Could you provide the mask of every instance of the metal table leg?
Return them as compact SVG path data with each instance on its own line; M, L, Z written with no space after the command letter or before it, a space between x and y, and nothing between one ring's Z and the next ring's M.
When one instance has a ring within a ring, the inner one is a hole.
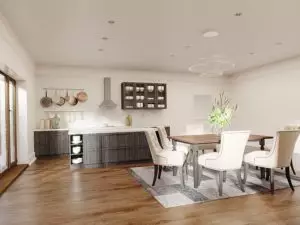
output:
M176 151L177 142L173 140L172 141L173 149L171 150ZM176 176L177 174L177 167L173 166L173 176Z
M198 151L197 146L193 145L192 147L193 159L193 172L194 184L194 188L198 188L199 184L199 173L198 156Z

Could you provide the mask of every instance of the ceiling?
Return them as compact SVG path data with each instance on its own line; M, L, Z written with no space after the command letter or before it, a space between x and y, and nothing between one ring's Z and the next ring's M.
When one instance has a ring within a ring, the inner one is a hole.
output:
M55 0L0 0L0 10L6 18L24 46L38 64L55 65L69 65L99 67L107 69L121 69L178 72L189 72L188 68L193 65L206 60L214 67L217 63L210 63L216 59L228 62L236 67L227 67L225 74L230 74L300 55L300 24L300 0L228 0L224 1L216 0ZM202 33L208 30L217 30L220 36L212 38L204 38ZM204 70L214 69L206 66ZM114 24L107 23L113 19ZM242 12L241 16L234 15ZM109 40L102 40L105 36Z

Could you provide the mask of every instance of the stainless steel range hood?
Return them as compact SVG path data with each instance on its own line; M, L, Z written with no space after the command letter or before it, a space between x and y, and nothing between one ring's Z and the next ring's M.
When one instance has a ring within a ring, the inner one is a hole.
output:
M104 80L104 99L102 103L101 103L99 107L102 108L113 108L117 106L117 104L112 101L111 98L111 81L110 77L105 77Z

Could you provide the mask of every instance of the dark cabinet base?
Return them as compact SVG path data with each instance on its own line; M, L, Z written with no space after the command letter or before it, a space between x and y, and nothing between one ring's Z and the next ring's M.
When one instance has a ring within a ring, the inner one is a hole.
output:
M89 168L106 167L110 165L126 164L131 163L148 162L152 161L151 153L148 145L146 137L144 132L126 132L122 133L92 134L83 134L83 161L84 167ZM169 127L166 128L168 135L170 131Z
M34 132L34 149L36 157L45 156L49 156L62 155L69 154L69 150L68 131L66 130L64 131L38 131Z

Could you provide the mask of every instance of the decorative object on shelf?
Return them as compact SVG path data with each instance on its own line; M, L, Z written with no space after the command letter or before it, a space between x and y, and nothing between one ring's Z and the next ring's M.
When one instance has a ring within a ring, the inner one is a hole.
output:
M58 114L55 114L53 118L51 120L51 125L53 129L59 129L60 127L60 118Z
M128 114L126 118L126 126L127 126L131 127L132 125L132 116Z
M75 164L79 164L83 162L82 158L74 158L73 160L72 158L72 163Z
M51 129L51 120L49 119L45 119L45 121L44 128L47 129Z
M81 135L72 135L71 144L77 144L82 143Z
M81 146L74 146L76 147L72 147L72 153L75 154L79 154L81 151Z
M45 97L43 97L40 101L40 103L43 108L47 108L51 106L52 104L52 100L49 96L48 98L47 91L46 89L45 93Z
M45 129L45 121L46 120L42 119L41 118L40 123L39 129Z
M77 92L77 98L79 102L86 102L88 100L88 96L86 92L82 91L81 90L78 94Z
M233 114L238 108L237 104L232 105L230 99L224 95L224 92L223 92L219 94L218 98L215 98L211 113L209 115L209 119L208 117L209 122L212 126L214 133L219 134L223 131L224 128L230 124Z

